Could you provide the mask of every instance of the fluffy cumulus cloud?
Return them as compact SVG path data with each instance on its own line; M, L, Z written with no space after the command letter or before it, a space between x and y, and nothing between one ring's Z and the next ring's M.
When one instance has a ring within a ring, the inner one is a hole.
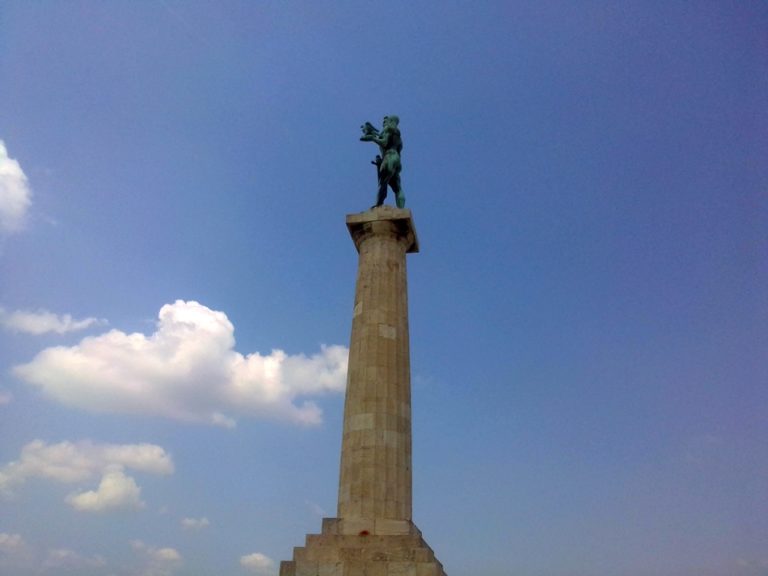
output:
M97 489L76 494L72 494L67 497L67 502L74 508L81 511L99 512L112 509L123 508L143 508L145 504L141 499L141 490L134 479L126 475L120 467L116 467L105 472Z
M9 496L29 479L38 478L65 484L89 483L100 477L99 485L93 490L70 494L65 501L78 511L97 512L119 508L138 508L143 506L140 496L141 490L133 478L125 474L124 470L128 469L155 475L168 475L174 472L173 460L160 446L149 444L96 444L89 442L48 444L41 440L36 440L23 447L19 459L11 462L0 468L0 495Z
M87 556L68 548L51 548L47 550L28 545L19 534L0 533L0 574L46 574L88 576L105 575L104 569L108 564L102 556Z
M43 569L55 573L61 572L62 570L73 571L77 571L90 568L102 568L106 566L106 562L102 557L98 556L88 557L66 548L49 549L42 564Z
M20 534L2 532L0 535L0 553L7 553L5 554L14 553L23 548L25 544L23 539Z
M31 573L29 569L37 567L36 557L33 550L29 547L21 535L17 533L0 532L0 574L22 574Z
M49 397L65 405L95 412L148 414L184 421L233 427L237 417L265 417L282 419L305 424L316 424L322 421L321 409L308 396L344 391L348 350L342 346L324 346L313 356L290 355L278 349L265 356L255 352L245 356L235 351L234 327L223 312L212 310L194 301L177 301L161 307L156 331L150 335L112 330L102 335L84 338L77 346L46 348L27 364L15 367L15 374L28 383L37 386Z
M31 200L31 192L27 178L17 160L10 158L4 142L0 139L0 233L13 233L22 229Z
M262 576L266 576L275 573L275 562L267 556L258 552L256 552L240 557L240 564L249 571Z
M141 576L169 576L178 570L181 566L183 562L182 557L176 549L167 547L159 548L148 545L140 541L136 540L131 543L132 548L139 556L143 563L143 567L140 571Z
M205 517L197 519L198 518L182 518L181 523L182 527L187 530L200 530L209 526L210 524L209 520Z
M11 331L39 335L47 333L63 334L83 330L93 326L104 324L107 322L96 318L75 319L69 314L58 315L46 310L40 310L36 312L22 311L8 312L0 307L0 325Z

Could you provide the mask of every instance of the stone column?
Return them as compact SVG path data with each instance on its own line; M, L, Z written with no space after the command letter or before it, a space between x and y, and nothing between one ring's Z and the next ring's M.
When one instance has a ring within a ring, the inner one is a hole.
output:
M411 520L412 512L411 402L406 260L406 253L418 252L418 241L409 210L383 206L363 213L347 216L347 225L359 254L359 258L349 356L348 375L344 416L338 507L338 518L345 521L364 520L358 525L365 526L378 519Z
M348 376L344 416L338 508L338 518L323 518L321 533L307 535L304 546L295 547L292 560L281 562L280 576L446 576L442 566L412 520L411 422L410 375L406 265L406 253L418 251L418 242L409 210L383 206L362 213L347 216L347 224L359 255L348 369Z

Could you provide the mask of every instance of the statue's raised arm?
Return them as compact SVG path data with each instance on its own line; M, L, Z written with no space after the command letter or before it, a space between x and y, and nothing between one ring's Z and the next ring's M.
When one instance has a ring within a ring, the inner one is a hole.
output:
M399 117L392 115L384 117L382 131L377 130L369 121L361 126L363 134L359 140L375 142L380 147L380 154L373 163L377 165L378 179L378 192L377 201L374 207L381 206L386 198L388 186L395 195L397 208L405 208L405 197L400 183L402 141L399 129Z
M364 141L372 141L373 138L379 136L379 131L374 125L369 122L365 122L361 127L363 134L360 139Z

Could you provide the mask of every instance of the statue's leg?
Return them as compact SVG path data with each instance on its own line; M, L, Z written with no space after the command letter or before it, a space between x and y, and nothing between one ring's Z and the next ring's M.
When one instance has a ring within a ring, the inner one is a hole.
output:
M382 182L379 187L376 204L375 206L380 206L384 203L387 193L387 186L386 182Z
M398 208L405 208L405 196L401 186L399 174L397 174L392 180L391 184L396 200L396 204Z
M386 175L380 172L379 177L379 186L376 205L374 206L382 206L386 198L387 193L388 179Z

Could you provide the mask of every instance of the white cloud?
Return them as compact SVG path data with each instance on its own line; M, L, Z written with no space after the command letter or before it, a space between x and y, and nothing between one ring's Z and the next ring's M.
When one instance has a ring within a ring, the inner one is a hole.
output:
M175 549L171 548L163 548L153 551L153 557L158 560L164 562L176 562L181 561L181 556Z
M236 427L237 421L233 418L227 416L218 412L214 412L211 416L211 424L223 427L232 429Z
M134 479L124 474L125 468L156 475L168 475L174 472L172 459L160 446L149 444L96 444L86 441L78 443L64 442L50 445L41 440L35 440L24 446L19 459L0 468L0 495L11 495L14 489L22 485L30 478L40 478L66 484L80 483L102 478L96 490L68 496L66 501L76 509L84 511L100 511L112 508L141 506L140 489Z
M97 489L77 494L72 494L67 497L66 502L77 510L91 512L98 512L115 509L133 509L142 508L146 505L141 499L141 490L133 478L125 475L122 468L116 467L105 472Z
M267 556L258 552L240 557L240 562L241 566L257 574L264 575L272 574L274 572L275 562Z
M144 562L144 567L140 574L143 576L168 576L178 569L181 565L183 561L182 557L177 550L168 547L162 548L158 548L147 545L140 541L136 540L130 543L133 548L142 558Z
M38 310L37 312L17 311L9 313L0 308L0 323L7 329L12 331L38 335L49 333L63 334L83 330L93 326L106 324L106 321L91 317L77 320L69 314L58 315L46 310Z
M27 544L19 534L0 533L0 574L77 574L78 576L104 574L103 568L108 564L102 556L85 556L73 550L66 548L53 548L46 551Z
M342 392L345 386L348 350L342 346L323 346L319 353L308 357L302 354L292 356L275 349L266 357L256 352L245 356L235 351L234 327L224 313L212 310L196 302L177 301L161 307L156 331L149 336L113 330L98 336L85 338L74 347L54 347L43 350L30 363L15 367L15 374L30 384L40 387L46 395L62 404L95 412L147 414L185 421L233 427L237 416L277 418L305 424L318 424L322 418L321 410L315 403L301 398L330 392Z
M209 526L210 524L209 520L205 517L203 517L198 519L194 518L184 518L181 520L181 524L184 529L193 530L199 530Z
M10 233L19 231L23 228L27 211L31 203L31 192L27 178L17 160L10 158L4 142L0 139L0 233Z
M38 563L34 551L27 544L20 534L14 533L0 532L0 574L31 574L30 569L35 568Z
M326 511L318 504L314 502L309 501L305 501L305 502L313 514L318 517L323 518L327 515Z
M49 550L43 563L43 569L56 569L57 571L62 569L101 568L106 566L106 562L101 556L87 557L67 548L59 548Z
M20 534L12 533L14 534L2 532L0 535L0 553L13 553L21 549L26 545Z

